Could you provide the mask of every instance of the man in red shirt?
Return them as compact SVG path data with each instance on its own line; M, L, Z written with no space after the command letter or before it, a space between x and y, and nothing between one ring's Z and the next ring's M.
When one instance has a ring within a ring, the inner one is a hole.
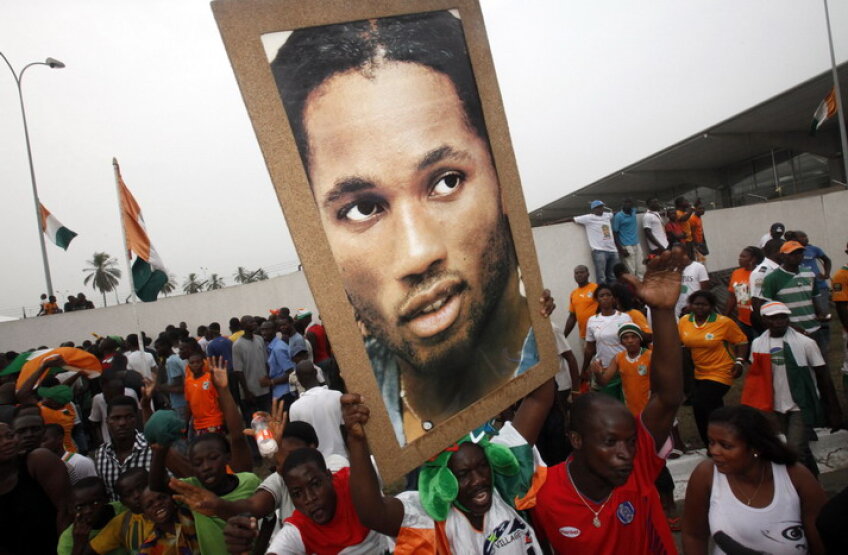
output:
M648 262L646 274L642 283L628 275L640 298L651 308L655 347L651 365L651 397L641 416L634 418L622 402L605 395L596 393L581 395L572 407L572 429L568 434L575 451L566 461L549 469L545 483L538 493L535 507L531 513L540 542L547 542L555 553L592 553L596 555L618 553L676 553L674 543L654 483L664 465L664 458L672 450L669 436L674 418L683 398L680 345L674 309L680 287L681 271L685 264L682 249L677 247Z

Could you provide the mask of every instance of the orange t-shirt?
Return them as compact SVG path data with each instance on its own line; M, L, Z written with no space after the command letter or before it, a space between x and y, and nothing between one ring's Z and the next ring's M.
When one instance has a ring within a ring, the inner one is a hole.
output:
M704 241L703 225L701 217L693 213L688 221L690 226L692 238L693 242L699 243L703 243Z
M196 430L200 430L213 427L222 427L224 418L219 403L219 396L212 380L212 376L204 360L203 374L199 377L195 377L192 371L186 365L184 381L184 396L190 408L194 423L193 425Z
M748 342L747 337L733 320L722 315L711 314L703 325L699 326L695 323L693 315L689 314L680 318L678 325L681 343L690 350L695 368L694 373L695 379L701 380L705 379L715 381L727 385L732 385L734 380L731 375L734 364L734 356L730 350L730 346Z
M728 291L736 297L738 320L746 325L751 326L751 320L752 308L750 290L750 275L753 271L741 267L734 270L729 281Z
M571 292L570 297L569 312L574 313L577 320L580 338L585 338L586 332L586 327L588 319L597 312L598 305L594 298L594 293L598 286L596 283L587 283L585 286L576 288Z
M848 265L847 265L840 268L832 277L832 286L833 290L832 299L835 302L848 302Z
M76 413L73 404L69 403L60 409L53 409L47 406L43 402L38 404L45 424L58 424L64 429L63 446L66 452L73 453L77 453L77 448L72 438L72 433L76 417Z
M633 321L640 329L644 334L652 334L652 330L645 315L641 311L637 309L630 309L632 310L625 312L630 316Z
M621 379L625 405L635 417L642 413L650 397L650 380L651 350L641 349L639 356L634 360L629 359L626 351L622 351L616 354L615 359Z
M685 242L692 242L693 239L691 227L691 218L696 216L693 215L685 221L681 221L680 218L686 216L687 212L679 210L676 210L676 214L678 219L677 223L679 224L685 236L684 239Z

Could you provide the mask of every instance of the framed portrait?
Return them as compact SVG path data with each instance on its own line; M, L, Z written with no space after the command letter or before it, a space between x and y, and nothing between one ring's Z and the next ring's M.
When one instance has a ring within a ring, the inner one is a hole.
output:
M559 365L550 323L540 313L542 285L529 222L479 5L473 0L368 0L364 1L216 0L211 5L282 208L349 391L361 393L371 410L368 439L385 481L395 480L468 432L478 428L552 376Z

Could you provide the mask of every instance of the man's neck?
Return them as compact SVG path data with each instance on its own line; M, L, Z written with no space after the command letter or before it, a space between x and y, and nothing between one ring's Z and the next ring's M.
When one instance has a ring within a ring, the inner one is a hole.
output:
M576 489L578 494L598 503L602 503L607 499L615 488L599 477L589 469L579 452L575 452L571 462L567 464L566 471Z
M583 282L577 282L578 288L582 288L588 285L589 283L589 281L587 280Z
M244 331L242 337L243 337L247 339L252 340L254 334L251 332Z
M112 439L112 447L116 455L118 455L118 458L123 461L132 451L135 443L135 437L133 436L128 437L130 438L119 440Z
M784 263L781 268L788 272L794 274L799 272L800 265L790 265L786 263Z

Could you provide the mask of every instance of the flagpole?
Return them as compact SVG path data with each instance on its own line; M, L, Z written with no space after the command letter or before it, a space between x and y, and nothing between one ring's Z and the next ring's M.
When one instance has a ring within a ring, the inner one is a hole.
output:
M828 0L823 0L828 34L828 40L831 62L837 109L837 116L840 132L844 173L845 187L848 188L848 138L846 135L846 128L845 119L843 111L842 100L836 63L830 22L828 4Z
M119 220L123 242L123 249L126 259L127 268L131 286L131 296L137 331L139 350L144 354L144 343L137 308L137 298L131 262L131 254L128 245L121 198L120 177L120 172L117 160L113 157L112 163L115 176L116 191L118 203Z

